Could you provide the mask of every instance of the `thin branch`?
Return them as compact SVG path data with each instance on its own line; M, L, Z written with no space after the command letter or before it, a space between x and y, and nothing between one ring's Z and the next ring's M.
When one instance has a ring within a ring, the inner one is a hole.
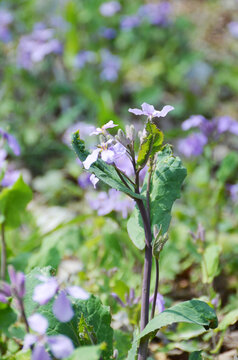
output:
M153 301L151 314L151 318L149 319L153 319L154 317L156 304L158 291L159 281L159 259L155 258L156 270L156 274L155 287Z

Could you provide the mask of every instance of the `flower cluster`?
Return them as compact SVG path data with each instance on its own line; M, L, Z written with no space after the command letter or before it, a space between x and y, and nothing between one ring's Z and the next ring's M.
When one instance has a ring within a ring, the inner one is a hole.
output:
M52 53L56 54L60 54L62 51L62 46L58 39L54 39L54 29L46 28L44 24L39 23L35 25L32 33L21 37L18 47L18 65L26 69L31 69L34 63L37 63L43 60L47 55Z
M196 128L200 131L191 134L186 138L180 140L178 144L179 151L185 156L188 157L197 156L201 155L206 144L211 140L216 142L220 139L221 135L228 132L235 135L238 135L238 122L234 119L228 116L224 116L208 120L201 115L194 115L182 123L182 129L185 131L189 130L192 128Z

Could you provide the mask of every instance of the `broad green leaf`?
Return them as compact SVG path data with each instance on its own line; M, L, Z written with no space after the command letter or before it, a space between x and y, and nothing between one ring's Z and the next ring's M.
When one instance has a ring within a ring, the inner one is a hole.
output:
M140 333L139 338L153 334L153 332L158 331L162 327L170 325L170 324L180 322L191 323L203 326L207 329L211 328L213 329L217 327L218 321L215 312L209 305L202 301L198 300L190 300L176 305L164 311L152 319L147 325L144 330Z
M118 350L118 355L117 360L125 360L129 350L131 347L131 339L132 337L130 333L126 333L119 330L115 330L114 333L114 348Z
M0 331L8 335L9 333L9 327L16 322L17 318L17 314L8 306L5 307L5 304L3 309L2 307L0 310Z
M151 187L151 199L150 204L151 216L152 234L154 225L160 226L162 230L161 234L167 233L171 218L171 211L173 204L180 196L180 191L182 183L186 175L186 170L183 166L180 159L178 157L174 157L170 146L166 145L158 154L155 170L152 176ZM127 228L130 238L137 247L142 250L145 246L143 225L141 217L137 206L136 206L127 224ZM147 178L146 176L142 190L142 195L145 196L147 185Z
M202 360L202 358L201 351L196 351L189 354L189 360Z
M228 181L226 180L232 180L234 176L235 179L238 169L238 161L237 152L233 152L235 151L231 152L223 159L219 168L217 172L217 177L220 181L224 183Z
M216 275L218 274L219 269L219 258L221 250L221 247L217 245L209 245L211 246L207 247L205 251L203 260L202 265L203 283L211 283Z
M220 323L217 330L223 331L224 330L225 330L231 325L235 324L238 320L238 309L234 309L236 310L231 311L225 315L221 322Z
M99 360L101 352L101 348L100 345L95 345L93 346L83 346L74 350L73 354L69 357L68 356L67 360Z
M117 173L117 172L113 166L108 164L99 158L96 162L91 165L89 172L93 173L99 179L111 187L115 189L125 193L135 198L143 199L143 196L139 195L135 193L133 187L124 176L125 183L126 182L130 188L130 189L125 186ZM79 136L79 132L73 133L72 145L74 150L79 158L82 162L86 159L89 153L85 148L84 141L81 140Z
M71 338L75 346L78 347L82 345L82 339L79 335L78 328L79 323L82 316L86 321L88 326L93 329L96 339L96 344L106 343L105 350L102 351L103 359L110 359L113 349L113 331L110 326L111 320L110 310L109 307L103 306L100 300L94 296L92 296L87 300L77 300L73 298L70 298L73 306L74 314L75 314L71 321L64 323L59 322L53 315L52 310L53 300L39 308L38 311L40 313L48 319L49 325L47 332L48 335L57 335L62 334ZM32 300L33 291L35 286L40 283L36 276L40 275L51 276L54 270L50 267L41 269L37 267L26 276L26 294L24 300L27 316L30 316L35 309L37 304Z
M21 216L27 205L31 201L32 197L32 192L29 186L23 181L22 177L18 177L20 178L15 182L13 186L8 188L3 189L0 195L0 213L2 217L2 221L4 222L7 227L14 228L20 226L21 222Z

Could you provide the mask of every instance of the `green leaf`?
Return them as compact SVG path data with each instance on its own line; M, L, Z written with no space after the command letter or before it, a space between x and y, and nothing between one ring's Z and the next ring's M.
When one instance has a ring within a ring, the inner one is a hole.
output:
M202 360L202 358L201 351L196 351L189 354L189 360Z
M131 346L131 335L130 333L126 333L119 330L115 330L114 333L114 339L115 345L114 343L114 348L118 350L118 355L117 360L122 360L126 359L127 354Z
M129 188L124 185L117 172L113 166L108 164L99 158L95 163L93 163L88 171L91 173L95 174L96 177L111 187L122 192L126 193L134 198L143 199L143 196L135 193L132 184L124 177L125 182L128 184ZM72 145L74 150L79 158L82 162L86 159L89 153L85 148L84 141L81 140L79 136L79 132L73 133Z
M211 245L207 247L205 251L203 260L202 265L203 283L211 283L216 275L218 274L219 268L219 258L221 250L221 247L218 245Z
M238 161L237 152L233 152L235 151L231 152L223 159L219 168L217 172L217 179L224 183L228 181L229 179L231 180L236 178L236 176L238 169Z
M82 345L82 339L79 335L78 327L81 317L83 317L92 331L96 338L95 340L97 344L106 343L106 348L102 351L103 359L109 359L113 351L113 331L110 326L111 320L110 310L109 307L103 306L100 300L94 296L92 296L87 300L77 300L70 297L74 312L74 317L68 323L60 323L55 317L52 311L53 299L45 305L40 306L38 312L40 313L48 319L49 325L47 332L48 335L57 335L62 334L71 338L75 346L78 347ZM37 268L33 269L26 277L26 294L24 298L24 302L27 316L31 315L35 309L37 304L32 300L33 290L37 284L41 283L36 276L42 275L47 276L52 276L54 270L50 267L41 269ZM88 345L87 340L85 345Z
M170 324L180 322L191 323L203 326L207 330L210 328L214 329L218 326L218 321L215 312L209 305L202 301L198 300L190 300L176 305L164 311L152 319L147 325L143 331L139 334L139 339L152 334L157 331L162 327L170 325Z
M20 226L21 222L21 216L27 205L32 198L32 192L29 186L23 181L22 177L19 178L12 187L3 189L3 190L0 194L0 213L4 222L7 227L14 228Z
M218 327L218 330L222 331L226 330L229 326L235 324L238 320L238 309L234 309L236 310L231 311L225 315L221 322L220 323Z
M1 308L0 311L0 320L1 318L0 325L0 331L8 335L9 333L9 327L16 322L17 318L17 315L9 306L5 307L5 305L4 306L5 308Z
M161 236L168 231L171 218L171 211L173 204L180 196L180 191L182 183L186 175L186 170L183 166L179 157L174 157L170 146L166 145L158 154L155 170L153 173L151 183L151 198L150 204L151 216L152 234L154 225L161 227ZM127 224L127 229L130 237L134 244L142 251L145 245L143 223L137 206L136 206ZM145 196L147 185L147 181L148 177L146 177L142 188L142 195Z
M137 358L137 351L139 344L138 336L137 335L136 330L133 335L133 339L131 348L128 353L126 360L136 360Z
M157 128L155 124L151 123L151 121L147 121L146 126L146 135L143 140L140 146L139 152L138 154L137 165L143 167L145 166L150 156L154 156L161 148L163 141L164 136L163 135L162 131L161 131Z
M84 346L76 349L70 357L67 357L67 360L80 360L78 359L87 360L99 360L101 351L101 349L100 345L96 345L94 346Z

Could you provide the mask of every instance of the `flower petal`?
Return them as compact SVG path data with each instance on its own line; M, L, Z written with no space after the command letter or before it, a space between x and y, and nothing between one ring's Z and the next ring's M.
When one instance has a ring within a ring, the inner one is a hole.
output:
M33 293L33 300L42 305L46 304L52 297L54 297L58 289L58 284L56 279L54 278L47 278L49 279L45 282L36 286Z
M88 170L93 163L97 161L99 154L101 150L101 149L98 148L96 149L89 155L88 156L84 162L83 161L84 168Z
M68 287L67 290L68 294L73 297L77 299L86 300L90 297L89 293L85 291L85 290L78 286L70 286L72 287Z
M45 350L44 346L40 345L38 345L34 347L32 354L32 360L51 360L50 356L46 350Z
M37 336L32 334L26 334L24 338L24 341L23 350L28 350L32 345L36 343L37 339Z
M133 108L129 108L128 111L136 115L144 115L143 111L139 109L135 108L131 109Z
M70 356L74 349L72 341L67 337L63 335L58 335L60 336L49 336L48 339L48 343L52 352L55 357L61 359Z
M119 125L114 124L113 120L110 120L110 121L102 126L102 129L105 130L105 129L117 127Z
M154 115L152 116L157 117L165 117L170 111L174 110L174 107L169 105L166 105L166 107L165 105L161 111L155 111Z
M32 330L37 332L42 335L45 334L48 327L48 321L45 317L38 313L36 313L32 315L28 318L28 321L29 325Z
M93 185L94 188L96 188L96 184L98 183L99 179L93 174L90 176L90 180Z
M144 103L140 106L142 106L142 110L144 115L150 116L154 116L153 115L155 111L155 110L154 106L147 103Z
M53 305L53 312L56 318L61 322L67 322L71 320L74 315L74 313L71 304L64 291L61 291L58 296Z
M113 151L109 149L105 150L102 150L101 152L101 156L102 160L108 163L112 163L113 162L115 158L115 154L114 151Z

